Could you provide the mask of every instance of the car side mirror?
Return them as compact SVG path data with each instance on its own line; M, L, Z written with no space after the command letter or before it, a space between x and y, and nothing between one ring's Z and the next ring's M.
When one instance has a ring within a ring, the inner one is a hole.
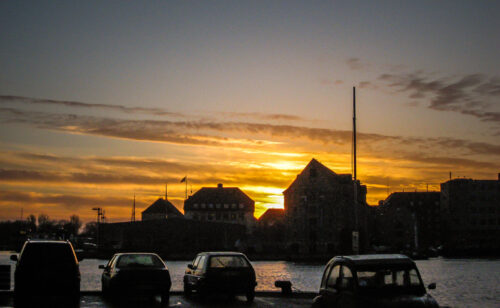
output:
M436 288L436 283L432 283L428 285L428 289L431 290L437 289Z
M14 261L18 261L18 256L16 255L11 255L10 258L10 260Z
M195 268L195 266L191 264L188 264L187 267L192 270L196 269Z
M107 267L104 265L99 265L98 268L100 269L104 269Z

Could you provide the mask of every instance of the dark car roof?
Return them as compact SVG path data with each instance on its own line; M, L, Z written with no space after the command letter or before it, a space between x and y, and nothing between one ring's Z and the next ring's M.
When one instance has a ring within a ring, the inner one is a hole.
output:
M28 240L27 243L46 244L69 244L69 242L68 241L56 240Z
M244 254L239 252L234 252L229 251L225 252L202 252L197 255L207 255L211 256L215 255L215 256L219 255L223 255L225 256L230 255L241 256L245 256Z
M370 255L359 255L341 256L337 256L333 258L329 261L329 264L333 262L342 261L349 264L356 266L384 265L414 265L415 263L412 259L404 255L398 254L372 254Z
M115 253L114 255L118 256L125 255L154 255L158 256L157 255L156 253L146 252L124 252L120 253Z

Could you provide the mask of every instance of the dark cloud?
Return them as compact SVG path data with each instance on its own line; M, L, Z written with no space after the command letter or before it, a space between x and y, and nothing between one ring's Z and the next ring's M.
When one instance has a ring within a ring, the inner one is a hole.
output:
M278 120L291 121L305 121L308 120L304 118L299 116L294 115L282 114L269 114L254 112L250 113L230 112L222 112L221 114L224 116L235 118L250 118L264 120L270 120L274 121Z
M344 83L344 81L342 80L333 80L326 78L322 78L320 81L321 84L326 86L335 85L340 85Z
M99 173L97 169L90 172L72 172L72 173L52 171L12 169L0 168L0 182L12 184L17 183L38 183L67 186L72 186L80 184L115 185L120 184L143 185L158 185L162 186L166 183L177 183L183 177L184 173L174 171L167 174L163 173L158 170L152 170L158 172L150 176L140 175L140 173L149 173L153 171L147 167L138 172L130 173L117 171L110 174L103 171ZM231 185L238 186L242 184L262 186L284 186L291 180L285 176L276 173L276 170L268 168L251 169L242 167L238 168L233 168L229 166L222 168L214 166L207 166L204 170L200 165L199 169L190 168L190 183L196 185L204 185L209 182L214 184L222 182L226 185Z
M362 70L366 69L370 67L370 64L367 63L362 61L358 58L348 58L346 62L349 68L353 70Z
M162 109L156 108L133 107L129 107L121 105L90 103L76 101L56 100L41 98L36 98L8 95L0 95L0 103L9 103L18 102L27 104L54 105L90 109L104 109L131 114L145 114L159 116L170 116L180 118L186 118L187 116L183 114L175 112L170 112ZM278 114L270 114L254 112L249 113L229 112L221 112L220 115L227 117L251 118L255 119L276 121L274 120L295 121L305 121L306 119L296 115Z
M452 111L476 117L485 122L491 122L500 123L500 112L487 110L493 101L497 105L500 97L500 78L496 77L489 77L482 74L471 74L459 77L448 77L436 78L419 70L417 72L408 74L381 74L378 79L397 91L408 93L409 97L415 99L430 99L429 108L440 111Z
M363 81L359 83L359 87L363 89L363 88L366 89L376 89L379 87L373 83L369 81Z
M108 196L88 196L60 194L43 194L27 192L13 191L0 191L0 199L2 203L8 203L29 204L31 203L44 204L48 206L59 206L67 209L74 210L83 207L90 208L94 206L101 206L104 204L108 206L129 206L131 199L127 198Z
M156 108L128 107L120 105L89 103L75 101L59 100L46 99L17 96L7 95L0 95L0 103L6 103L19 102L29 104L39 104L64 106L71 107L93 109L104 109L123 112L126 113L138 113L161 116L169 116L181 117L185 116L179 113L171 112Z
M22 111L6 108L0 108L0 121L22 123L33 125L39 128L69 132L141 141L164 142L168 143L211 146L239 147L244 146L263 147L278 141L289 143L301 140L306 140L318 144L344 146L350 144L352 136L351 130L338 130L290 125L264 124L244 122L186 121L128 120L64 114L56 114ZM500 145L449 138L428 138L393 136L365 133L359 133L358 138L360 145L371 151L376 151L378 145L381 151L387 151L388 144L403 146L413 146L433 148L435 151L443 148L466 151L471 154L500 155ZM243 135L247 139L236 139L225 136L233 134ZM266 138L273 141L260 140L260 138Z
M67 183L96 184L127 184L160 185L166 182L174 182L178 181L178 177L173 178L164 176L163 177L147 176L143 176L135 174L121 174L117 171L112 174L100 173L91 173L75 172L71 173L52 171L4 169L0 169L0 182L5 182L10 183L17 182L28 183L32 182L51 183Z

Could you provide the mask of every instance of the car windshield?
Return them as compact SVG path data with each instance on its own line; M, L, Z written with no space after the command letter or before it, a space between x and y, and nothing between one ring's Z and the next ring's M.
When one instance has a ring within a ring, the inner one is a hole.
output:
M75 257L70 245L66 244L52 243L30 243L25 246L20 259L21 264L29 266L40 266L63 267L74 266L76 263Z
M423 289L423 285L416 269L414 268L378 268L376 269L365 269L357 271L358 283L359 288L364 291L369 291L399 293L412 294L417 293L421 293Z
M249 265L245 258L241 256L212 256L210 259L209 267L212 268L244 268L249 267Z
M163 263L157 256L148 254L146 255L135 254L133 255L122 255L119 259L117 263L117 268L121 268L142 267L164 267Z

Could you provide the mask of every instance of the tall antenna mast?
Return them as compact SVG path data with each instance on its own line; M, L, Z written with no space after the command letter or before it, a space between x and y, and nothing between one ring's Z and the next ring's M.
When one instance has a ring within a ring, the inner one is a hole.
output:
M354 86L353 88L353 177L356 182L357 178L357 170L356 159L357 155L356 150L356 90Z
M353 147L353 181L354 209L353 207L354 213L354 228L352 234L352 250L354 254L359 254L360 249L359 244L359 233L358 210L358 189L357 185L358 183L357 178L356 145L356 90L354 86L353 88Z
M168 184L166 184L165 191L165 200L167 200L168 194Z
M135 208L136 206L135 201L136 197L135 196L135 192L134 195L133 205L132 209L131 222L135 222Z

